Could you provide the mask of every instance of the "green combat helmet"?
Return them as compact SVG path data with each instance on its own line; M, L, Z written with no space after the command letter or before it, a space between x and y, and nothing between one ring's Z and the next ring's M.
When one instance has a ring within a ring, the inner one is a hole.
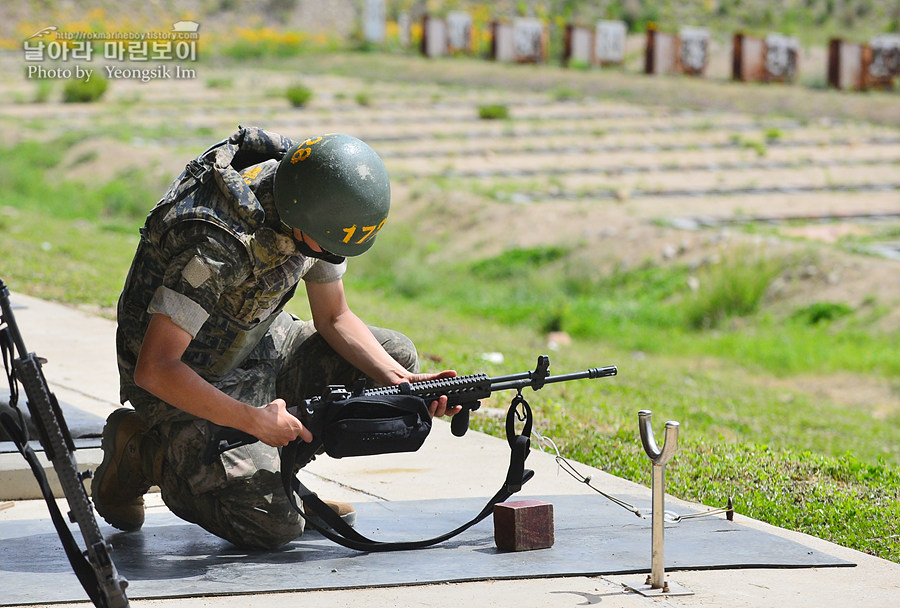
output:
M281 219L287 226L299 229L330 253L347 257L359 255L369 249L386 220L390 205L390 186L387 171L381 159L369 145L354 137L343 134L328 134L308 139L289 149L276 170L274 185L275 204Z

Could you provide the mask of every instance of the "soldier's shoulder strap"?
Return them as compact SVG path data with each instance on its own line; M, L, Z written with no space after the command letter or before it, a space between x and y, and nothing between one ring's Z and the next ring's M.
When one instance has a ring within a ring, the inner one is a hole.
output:
M157 232L163 233L176 221L188 219L199 219L213 222L228 230L239 233L245 230L253 232L265 223L265 211L248 184L243 180L239 172L247 167L269 160L280 160L293 145L293 141L278 134L256 127L241 127L233 135L211 146L198 156L190 161L151 213L155 220ZM208 184L212 190L204 192L200 189Z

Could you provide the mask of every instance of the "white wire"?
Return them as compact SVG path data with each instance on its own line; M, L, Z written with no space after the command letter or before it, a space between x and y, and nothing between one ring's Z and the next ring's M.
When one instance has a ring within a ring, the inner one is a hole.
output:
M591 476L585 476L578 472L567 459L561 456L558 448L552 439L543 436L533 429L532 434L538 439L537 446L543 453L545 444L549 444L555 452L558 471L561 469L580 482L583 483L612 502L633 513L640 518L646 519L646 516L639 510L632 505L620 499L606 493L597 488L591 484Z
M542 451L546 453L545 446L553 449L557 466L557 474L562 470L578 481L584 484L617 505L633 513L643 519L648 518L641 511L629 503L606 493L597 488L591 484L591 476L586 476L577 471L571 463L561 455L557 445L551 438L542 435L532 428L532 434L537 440L536 446ZM701 518L731 511L730 507L723 507L699 513L692 513L681 515L673 511L664 510L664 520L668 523L679 523L684 520Z

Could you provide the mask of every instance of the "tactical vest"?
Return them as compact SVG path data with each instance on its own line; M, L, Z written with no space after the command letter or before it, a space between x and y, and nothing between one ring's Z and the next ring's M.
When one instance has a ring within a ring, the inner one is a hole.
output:
M149 215L141 233L141 242L123 292L123 299L145 309L162 282L168 262L163 253L165 237L174 226L190 222L204 222L222 229L243 244L251 262L251 274L241 283L226 290L208 319L181 358L209 381L217 380L238 366L253 351L293 293L302 277L316 261L297 253L292 237L283 231L273 208L268 218L264 207L238 171L268 160L279 160L293 144L290 139L256 128L241 128L236 134L212 147L190 162Z

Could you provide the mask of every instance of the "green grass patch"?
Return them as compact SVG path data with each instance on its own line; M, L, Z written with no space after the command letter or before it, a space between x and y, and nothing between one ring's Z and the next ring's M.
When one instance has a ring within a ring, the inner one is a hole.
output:
M781 129L773 127L765 129L764 134L766 141L771 142L777 141L783 139L783 133Z
M584 94L580 91L564 85L560 85L550 92L552 98L557 101L572 101L581 99Z
M772 281L784 270L785 262L779 259L762 256L752 251L741 251L731 255L721 263L707 266L700 274L698 291L685 301L685 315L688 326L697 329L717 328L729 317L750 315L758 311L761 302Z
M212 52L213 56L219 56L243 62L290 60L299 56L314 53L324 53L328 54L341 50L347 50L350 46L347 41L332 33L318 32L313 33L272 28L267 26L239 28L225 40L213 45Z
M544 247L543 248L515 249L507 250L495 258L474 263L470 268L474 274L486 279L496 279L509 278L525 272L534 271L547 264L566 256L567 250L563 247Z
M5 168L0 174L0 189L6 193L2 204L12 207L35 210L60 219L98 221L108 228L135 229L140 221L158 200L160 194L140 171L127 172L104 184L87 184L58 178L66 143L64 139L50 143L24 142L12 147L0 147L0 163ZM71 138L76 139L78 135L72 133Z
M508 106L504 104L488 104L484 105L480 105L477 110L479 118L485 120L505 120L510 118L510 114Z
M233 88L234 84L234 79L230 77L211 77L206 79L205 84L207 88L214 89L229 89Z
M45 103L49 101L54 88L51 80L38 79L35 84L35 92L32 101L35 103Z
M0 148L0 163L6 168L0 175L0 188L7 193L0 208L0 272L14 290L69 303L95 304L105 307L114 307L138 239L137 230L143 218L160 196L139 173L124 174L104 184L88 185L58 178L65 140L50 144L25 142L11 148Z
M847 371L892 377L900 373L900 349L894 336L870 330L871 316L862 311L845 313L827 303L784 317L772 317L763 306L770 284L802 260L772 258L753 251L738 251L697 273L697 290L690 288L695 272L685 266L647 266L615 271L599 278L587 278L586 271L557 248L510 250L491 258L442 267L438 273L421 262L428 252L410 235L396 229L381 237L380 246L354 263L360 268L361 286L390 292L432 309L449 310L535 331L564 330L576 338L612 342L631 350L652 353L682 352L686 355L723 357L779 375Z
M304 107L310 102L313 96L313 90L309 87L299 83L290 86L285 90L285 95L293 107Z
M820 323L829 323L853 313L853 309L848 305L843 303L827 302L817 302L794 312L792 316L795 319L810 325L816 325Z
M733 135L731 138L732 143L742 148L754 150L759 157L764 157L767 153L768 150L765 142L739 135Z
M97 305L111 314L122 288L133 253L138 243L137 226L130 234L119 229L110 229L100 222L55 217L35 209L19 209L0 206L0 274L12 290L47 299L73 304Z
M93 75L90 79L86 81L81 79L71 79L67 81L63 89L63 101L69 103L86 103L98 101L105 93L109 85L108 80L98 73Z

